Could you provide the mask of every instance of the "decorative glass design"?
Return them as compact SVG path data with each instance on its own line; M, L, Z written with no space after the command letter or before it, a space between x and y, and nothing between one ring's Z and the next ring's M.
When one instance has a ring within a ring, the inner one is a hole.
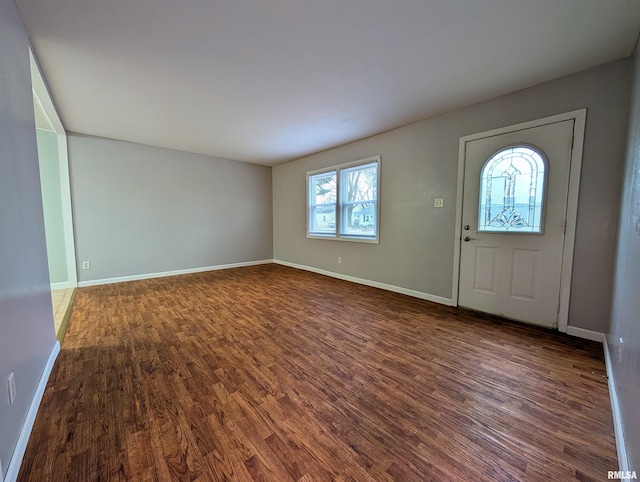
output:
M517 146L502 150L489 159L482 168L481 177L478 223L478 231L515 233L513 232L543 233L542 218L546 168L546 163L541 154L533 148L524 146Z

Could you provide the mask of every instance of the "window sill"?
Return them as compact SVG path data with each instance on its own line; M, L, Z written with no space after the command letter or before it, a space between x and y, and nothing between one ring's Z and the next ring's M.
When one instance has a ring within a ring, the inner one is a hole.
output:
M312 234L308 233L306 237L309 239L316 239L336 241L341 241L362 243L369 244L379 244L379 238L367 238L351 236L336 236L330 235Z

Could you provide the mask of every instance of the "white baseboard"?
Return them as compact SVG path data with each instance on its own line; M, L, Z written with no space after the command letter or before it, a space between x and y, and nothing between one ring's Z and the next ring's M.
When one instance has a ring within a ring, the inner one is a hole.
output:
M60 351L60 344L57 340L53 347L46 364L32 400L15 449L8 466L7 473L3 482L15 482L17 479L26 448L47 383L56 359Z
M407 295L449 306L453 306L456 304L450 299L397 286L364 279L307 266L274 259L273 262L277 264L313 272L335 278L369 286Z
M589 340L603 343L605 340L605 335L602 333L572 326L567 326L566 333L573 336Z
M606 336L603 344L605 363L607 373L609 390L614 426L616 445L619 464L619 470L626 472L630 470L627 455L621 416L616 388L612 367L612 362Z
M60 282L56 283L51 283L50 287L51 287L52 292L54 290L60 290L74 288L75 286L73 283L69 282Z
M141 280L164 277L196 273L219 270L257 265L273 263L273 259L266 259L268 260L263 260L244 262L229 264L213 266L186 269L163 272L151 273L113 278L84 281L78 283L78 287L84 287L124 282Z

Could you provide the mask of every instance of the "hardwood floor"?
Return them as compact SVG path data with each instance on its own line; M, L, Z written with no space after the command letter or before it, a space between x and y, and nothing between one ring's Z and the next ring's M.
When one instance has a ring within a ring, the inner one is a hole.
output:
M419 481L606 480L607 471L618 469L602 345L527 326L508 322L278 265L261 266L79 289L62 349L48 384L19 475L19 481L219 481L343 481L388 480Z

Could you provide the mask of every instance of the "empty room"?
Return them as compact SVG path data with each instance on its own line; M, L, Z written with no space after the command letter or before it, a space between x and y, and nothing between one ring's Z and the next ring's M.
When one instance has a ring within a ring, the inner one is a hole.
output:
M157 1L119 2L0 0L0 481L462 481L635 480L640 469L640 85L640 3L636 0L323 0Z

